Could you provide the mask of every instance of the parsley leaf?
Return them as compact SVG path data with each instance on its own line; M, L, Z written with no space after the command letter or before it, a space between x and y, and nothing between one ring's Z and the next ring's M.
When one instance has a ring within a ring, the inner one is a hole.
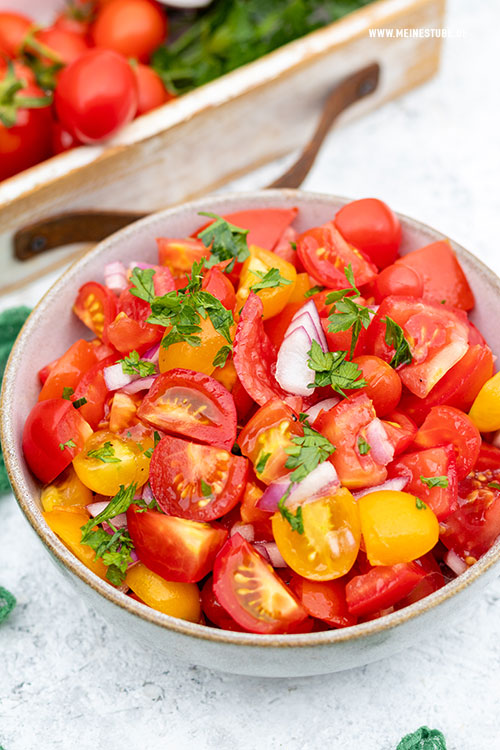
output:
M200 215L215 219L213 223L198 233L197 237L202 240L203 244L210 249L211 255L206 263L207 269L225 260L233 259L224 270L228 273L232 271L236 262L242 262L249 257L249 251L247 243L247 237L249 230L235 226L216 214L205 212L200 212Z
M76 447L76 443L71 439L63 443L59 443L59 447L62 452L65 448L74 448Z
M416 497L415 499L416 503L416 508L420 510L421 509L426 509L427 507L427 506L420 498Z
M151 458L153 454L154 450L160 441L161 440L161 436L158 431L154 431L154 444L153 448L150 448L144 451L144 455L146 455L146 457ZM131 438L131 433L130 436Z
M64 387L63 390L62 394L62 398L66 400L71 400L71 397L74 393L74 389L70 387Z
M420 475L420 481L430 488L438 487L443 488L447 488L449 484L447 476L427 477Z
M109 534L103 529L99 527L92 530L87 534L85 544L91 547L96 552L95 560L101 558L103 562L108 568L106 573L106 577L114 586L120 586L124 581L128 565L132 562L131 551L134 547L131 537L126 529L114 529L113 525L109 524L113 530L113 534Z
M495 481L488 483L488 485L487 486L494 489L500 490L500 483Z
M213 495L213 490L211 486L202 479L200 481L201 490L204 497L209 497Z
M304 293L304 297L307 298L311 297L317 293L324 291L326 287L321 285L315 285L308 290Z
M81 542L86 543L88 536L95 526L98 526L102 523L122 513L125 513L134 501L134 497L138 486L134 483L126 487L122 484L117 494L112 498L107 506L95 518L91 518L82 528L82 535Z
M261 280L250 286L250 289L255 292L268 288L273 288L292 284L291 280L286 279L281 276L278 268L273 267L266 272L257 270L252 270L251 273L259 277Z
M85 405L87 403L87 399L84 397L81 398L76 400L72 404L75 409L78 409Z
M139 298L149 303L151 303L155 296L154 283L153 278L155 274L155 270L150 268L148 269L142 269L135 267L131 273L130 280L133 286L130 290L130 293Z
M371 449L371 447L367 442L364 437L360 435L358 438L357 442L358 450L361 456L362 455L366 455Z
M304 534L303 516L302 507L299 505L294 515L285 505L287 495L284 495L280 500L278 504L278 509L283 518L289 523L293 531L295 531L299 534Z
M271 453L261 453L257 462L255 466L255 469L256 473L260 473L261 474L265 469L267 462L271 456Z
M404 335L403 329L392 319L387 315L383 322L386 324L385 343L389 346L394 347L395 352L389 364L395 369L402 365L411 363L413 358L411 352L409 344Z
M132 350L129 355L118 361L122 366L123 373L130 375L139 375L139 377L146 377L153 374L156 370L154 363L147 360L142 360L136 350Z
M103 445L96 449L91 450L87 452L87 457L91 458L95 458L103 463L116 463L121 462L121 458L115 457L115 449L110 441L106 441Z
M367 329L370 323L370 309L353 301L361 295L355 284L354 277L351 264L343 269L350 287L329 293L326 298L326 304L334 304L328 317L330 324L328 330L335 333L352 329L351 342L349 355L351 359L358 339L362 328Z
M222 368L224 367L228 358L232 353L232 345L223 345L218 351L214 358L213 363L212 361L213 366Z
M361 388L367 385L366 381L362 378L362 372L356 363L346 360L347 353L343 351L333 352L324 352L318 342L314 340L311 343L308 364L311 369L315 371L315 378L314 383L309 385L310 387L331 385L334 390L343 396L346 396L342 389L356 389Z
M291 483L296 483L301 481L322 462L324 461L334 452L335 448L327 438L315 430L305 421L303 422L304 436L293 436L292 441L293 445L285 447L285 450L289 457L285 463L285 467L294 470L289 477Z

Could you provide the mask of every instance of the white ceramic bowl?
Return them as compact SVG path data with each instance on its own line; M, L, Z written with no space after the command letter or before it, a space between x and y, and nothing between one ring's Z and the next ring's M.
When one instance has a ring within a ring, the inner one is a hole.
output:
M72 555L45 523L40 510L40 489L25 463L21 448L23 424L38 395L37 370L63 353L75 339L89 334L70 311L78 289L84 282L102 278L104 263L117 260L155 262L157 253L155 239L159 236L187 236L203 223L198 211L213 211L221 214L246 208L287 207L298 206L300 210L296 225L301 231L329 220L346 199L291 190L269 190L206 198L155 214L128 227L103 241L71 267L53 286L31 314L14 347L5 373L2 397L2 438L6 463L17 500L24 514L62 572L74 584L75 596L81 596L104 617L118 627L122 627L169 659L181 659L195 664L241 674L277 677L313 675L343 670L375 661L416 642L421 636L459 616L484 585L496 575L495 566L500 557L500 541L482 558L461 576L430 596L404 609L370 622L339 630L297 635L260 635L224 631L179 620L155 611L131 599L97 577ZM500 327L495 323L500 293L500 281L486 266L456 243L452 243L476 296L476 307L471 318L485 334L494 353L500 356ZM414 220L400 216L403 228L402 254L444 237L438 232Z

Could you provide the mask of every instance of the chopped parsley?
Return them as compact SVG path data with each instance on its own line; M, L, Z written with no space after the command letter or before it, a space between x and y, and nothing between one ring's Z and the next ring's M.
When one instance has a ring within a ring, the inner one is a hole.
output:
M228 358L232 353L232 345L225 345L220 348L216 354L212 363L216 367L220 367L220 368L224 367Z
M122 484L117 494L113 497L105 508L95 518L91 518L82 528L82 533L81 542L86 544L88 536L92 531L95 526L99 526L103 522L107 522L114 517L126 512L130 506L134 501L134 497L138 486L134 483L126 487Z
M161 440L161 436L158 431L154 430L154 444L153 448L150 448L144 451L144 455L146 455L146 457L151 458L155 448L156 448L158 444Z
M280 500L278 504L278 509L281 515L290 525L293 531L295 531L299 534L304 534L303 514L301 505L300 507L299 505L294 515L285 505L287 494L285 494Z
M64 443L60 443L58 448L62 451L66 448L76 448L76 443L71 439Z
M216 220L197 234L197 237L202 240L203 244L210 249L211 256L206 263L207 269L223 261L232 259L224 270L229 273L233 270L236 261L241 262L245 261L249 256L249 251L247 241L247 237L249 230L235 226L216 214L205 212L199 214Z
M362 328L367 329L370 323L370 309L353 301L361 296L355 282L351 264L343 269L350 287L336 291L327 295L325 302L333 305L328 319L330 323L328 330L335 333L352 329L351 342L349 356L352 358L356 344L358 340Z
M202 479L200 481L201 491L204 497L209 497L213 495L213 490L211 486Z
M500 483L495 481L488 483L488 485L487 486L494 489L500 490Z
M323 386L330 385L333 389L341 395L345 396L343 389L356 389L364 387L368 384L362 377L362 372L356 363L346 360L347 353L343 351L333 352L324 352L318 342L313 339L309 353L308 365L315 373L315 381L308 387Z
M447 488L449 484L447 476L428 477L420 476L420 481L426 485L430 488L438 487L443 488Z
M291 437L293 445L285 447L285 450L289 457L285 463L285 467L294 470L289 477L291 483L296 483L301 481L321 463L323 462L334 452L335 448L327 438L315 430L304 419L303 423L304 435Z
M150 268L148 269L142 269L135 267L131 273L130 280L133 286L130 290L130 293L139 298L149 303L155 298L155 291L153 278L155 274L155 270Z
M426 504L419 498L417 497L415 498L416 504L416 508L420 510L422 509L426 509L427 508Z
M385 343L389 346L394 347L395 352L389 364L395 369L402 365L410 364L413 358L411 352L409 344L404 335L403 329L392 319L387 315L384 320L386 326Z
M110 441L106 441L103 445L96 449L91 450L87 452L87 457L96 459L104 463L117 463L121 462L121 459L115 456L115 449Z
M297 249L297 243L293 241L290 241L289 244L293 251L296 251Z
M327 287L320 285L315 285L308 290L304 293L304 297L307 298L311 297L317 293L324 291Z
M269 459L271 455L271 453L261 453L261 454L255 466L255 469L257 473L261 474L265 469L267 462Z
M358 450L361 455L366 455L371 449L371 447L363 436L359 436L357 442Z
M122 365L123 373L129 375L138 375L142 378L154 374L156 368L155 367L154 363L147 360L142 360L136 350L134 350L118 362Z
M81 397L83 398L78 399L73 402L73 407L76 409L78 409L85 405L87 403L87 399L85 397Z
M62 398L66 400L71 400L71 397L74 393L74 389L70 387L64 387L63 390L62 394Z
M284 278L281 276L278 268L272 267L267 272L256 270L252 270L251 273L259 277L260 281L250 286L251 291L257 292L264 289L290 285L292 281Z
M90 530L86 535L84 543L92 548L95 552L95 561L101 558L103 562L108 568L106 573L106 577L114 586L120 586L124 581L127 569L129 565L132 561L131 552L135 547L127 530L123 528L119 529L115 529L111 522L108 523L114 533L110 534L100 527Z

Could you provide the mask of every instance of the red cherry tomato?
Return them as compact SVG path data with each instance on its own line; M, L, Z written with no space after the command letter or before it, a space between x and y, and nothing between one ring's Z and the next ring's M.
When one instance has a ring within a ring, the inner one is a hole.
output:
M116 316L117 312L117 305L116 298L112 291L97 282L88 282L80 288L74 305L73 310L80 320L101 339L105 342L108 342L107 333L108 326L112 323Z
M92 37L96 46L116 51L128 58L135 58L143 62L147 62L153 52L165 39L167 35L167 17L157 4L144 0L112 0L99 10L92 28Z
M38 399L40 401L57 398L62 398L64 387L70 388L74 390L87 370L94 366L97 360L94 348L90 343L80 338L60 357L54 365L43 386Z
M250 632L268 634L286 632L306 619L307 613L291 591L280 579L274 571L240 534L236 533L226 543L215 559L213 578L213 587L217 599L232 618L241 626Z
M75 0L74 2L70 1L56 18L53 25L56 28L78 34L87 38L94 10L93 3L90 3L85 0Z
M188 238L157 238L160 265L165 266L169 269L175 279L180 278L185 281L186 277L191 271L193 263L209 257L210 252L200 240Z
M81 145L57 120L53 125L52 134L52 150L54 154L59 154Z
M201 592L201 604L203 612L210 622L216 626L224 630L240 632L245 632L245 629L240 626L226 611L219 602L216 597L213 588L213 578L211 575L205 583Z
M361 575L355 576L346 584L346 597L349 611L351 615L362 616L369 615L392 606L409 594L425 576L425 570L415 562L397 564L392 566L378 566Z
M140 63L131 65L136 78L138 94L138 104L136 116L146 113L175 98L165 87L161 78L153 69Z
M77 401L83 398L87 401L79 409L82 416L91 426L96 431L99 424L104 417L106 400L108 395L108 389L104 377L104 369L110 366L116 362L117 357L113 355L99 361L84 373L75 389L72 401Z
M227 275L217 267L211 267L203 278L202 289L219 299L225 308L232 311L236 303L236 296L234 287Z
M378 417L384 416L395 410L401 398L402 386L401 379L395 370L386 362L378 357L371 355L362 355L354 358L353 361L359 368L362 372L362 378L367 381L367 386L356 391L358 393L365 392L372 401Z
M330 326L330 322L329 317L321 316L320 321L327 340L328 347L330 351L345 351L350 353L353 332L351 328L344 331L333 332L329 330ZM365 328L361 327L353 352L353 356L356 357L363 355L366 350L367 333ZM340 314L337 310L334 314ZM330 310L332 306L328 306Z
M21 52L28 33L34 28L34 23L31 19L24 15L19 13L6 11L0 11L0 52L4 52L9 57L14 58L18 56Z
M354 201L347 204L340 209L335 216L334 223L345 239L366 255L381 270L395 261L401 240L401 226L399 220L385 203L377 199L368 198Z
M153 453L150 470L150 481L153 492L161 508L166 512L180 517L198 521L210 521L220 518L236 506L244 489L248 471L248 463L246 459L232 454L224 449L190 442L166 435L158 444Z
M151 570L169 581L193 583L205 577L212 568L216 554L222 546L227 536L227 531L221 528L215 528L206 523L198 523L193 521L166 515L156 511L142 509L135 505L131 505L127 512L127 523L129 532L140 560Z
M358 618L349 612L346 601L345 582L341 580L321 581L313 581L294 574L290 583L291 588L309 615L325 622L335 628L348 627L356 624Z
M422 449L451 443L455 448L457 463L457 473L459 480L464 479L476 463L481 448L481 438L478 429L467 415L454 407L446 406L438 406L432 408L420 428L414 441L415 445Z
M407 454L402 456L389 467L389 477L406 477L409 481L404 491L417 496L430 507L440 521L446 518L458 508L457 474L455 452L451 444ZM431 486L423 481L421 477L428 479L441 478L444 485Z
M385 297L393 295L397 296L422 297L424 287L422 278L418 272L411 267L397 264L392 264L381 271L373 283L375 300L377 304L381 303Z
M32 472L42 483L50 483L70 464L75 456L82 451L85 443L92 433L92 429L75 408L70 401L60 398L55 398L38 402L31 411L24 426L22 442L23 453Z
M126 59L116 52L106 49L94 49L88 51L61 71L55 95L55 104L59 121L73 136L83 143L97 143L113 135L124 125L132 120L137 110L137 88L134 74Z
M144 399L138 411L139 417L159 429L230 450L236 439L237 417L233 397L222 384L210 376L202 373L180 368L176 368L160 374Z
M394 411L386 416L386 420L382 420L388 438L394 449L394 455L396 456L404 452L412 443L417 433L418 429L414 421L404 413L400 411Z
M83 35L56 27L49 27L40 30L35 33L33 39L43 45L42 48L28 44L29 51L37 57L46 65L50 65L56 62L60 62L67 66L76 60L90 48ZM51 54L46 57L44 48L46 48Z

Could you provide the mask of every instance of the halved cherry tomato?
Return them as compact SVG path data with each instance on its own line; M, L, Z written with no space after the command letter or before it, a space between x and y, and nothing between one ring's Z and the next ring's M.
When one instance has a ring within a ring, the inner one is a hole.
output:
M397 217L383 201L372 198L366 198L353 201L343 206L335 215L334 223L345 239L361 251L379 268L384 268L395 261L401 240L401 226Z
M51 369L49 374L46 379L38 398L39 401L57 398L62 398L64 388L75 389L85 373L97 363L94 347L88 342L80 338L60 357Z
M500 374L496 373L484 383L475 398L470 411L470 417L474 423L481 432L488 432L500 429Z
M88 505L93 502L93 494L79 479L72 466L68 466L53 482L42 489L40 498L44 513L60 508L75 507L79 507L83 509Z
M394 411L383 420L383 425L388 438L394 449L394 455L396 456L402 453L411 445L418 430L417 425L407 415L400 411Z
M137 410L141 402L140 394L131 394L123 393L118 391L113 394L109 410L109 430L114 433L120 433L130 427L138 423Z
M464 478L474 466L479 455L481 444L481 438L477 428L468 416L459 410L449 406L438 406L432 408L419 430L413 444L420 448L429 448L440 445L451 444L455 447L457 463L457 475L459 480Z
M201 330L195 334L200 338L200 346L193 346L186 341L176 342L165 347L162 342L159 355L159 368L162 373L175 368L182 368L196 371L211 375L216 368L214 361L221 347L228 346L229 341L216 329L208 316L204 319L200 318L198 324ZM232 325L230 332L232 337L236 328ZM165 338L170 333L169 327L165 331Z
M208 259L210 252L205 246L201 240L189 238L157 238L157 242L159 255L159 262L161 266L166 266L171 272L175 279L180 278L185 279L186 275L190 273L194 262L199 262L204 258Z
M208 270L203 279L202 286L203 290L211 294L219 300L225 308L232 311L235 307L236 303L236 296L234 288L227 274L219 268L215 266Z
M241 519L243 523L253 525L256 539L267 541L273 541L271 518L268 512L261 510L256 506L263 494L263 490L257 483L257 479L249 478L242 496L240 509Z
M393 296L385 299L380 306L368 330L372 352L389 363L394 355L394 347L386 343L385 339L387 332L386 319L387 315L401 327L411 350L412 362L399 367L398 372L404 385L418 397L424 398L444 375L464 356L468 349L468 328L465 315L459 311L454 312L434 303L419 301L414 298L398 297Z
M22 444L24 456L33 474L44 483L50 483L70 464L73 459L83 448L86 441L92 433L92 429L75 408L70 401L60 398L40 401L33 407L24 425Z
M262 280L262 276L272 269L278 269L279 275L284 281L277 286L256 291L263 304L263 315L264 321L280 313L289 301L296 279L296 271L294 266L268 250L252 245L250 249L250 254L243 264L240 275L240 282L236 297L239 310L248 298L252 285L255 285Z
M299 264L296 251L296 241L298 237L298 233L294 228L289 226L285 230L277 242L272 249L273 252L280 257L293 265L297 268Z
M141 601L156 610L177 618L193 622L200 622L201 612L199 590L195 584L172 581L168 581L148 568L143 563L138 563L129 568L124 583L134 591Z
M334 332L329 330L331 323L328 317L321 315L320 321L327 340L328 347L330 351L345 351L350 353L352 341L353 329L351 328L344 331L338 331ZM354 357L362 356L366 350L366 346L367 334L366 330L362 327L356 342L353 353ZM334 314L340 314L336 310Z
M210 521L221 517L236 506L244 489L247 477L248 463L246 459L240 456L236 456L221 448L193 443L166 435L155 448L151 462L150 479L152 490L161 508L168 513L192 520L201 521Z
M479 456L474 467L476 471L480 472L485 469L492 469L490 470L500 469L500 448L483 441L481 445Z
M346 286L344 268L351 264L356 285L360 286L373 280L378 272L375 265L368 260L354 247L346 241L332 222L328 222L324 225L309 230L300 235L297 240L297 254L307 272L319 283L333 289L340 289Z
M328 438L336 448L330 459L336 470L342 484L350 489L377 485L386 480L387 472L385 466L376 461L371 454L371 447L366 439L365 428L377 417L371 401L365 393L343 400L331 409L320 413L314 423L316 429ZM365 450L363 441L367 442L369 449L364 453L359 450Z
M373 283L375 302L379 305L386 296L422 297L424 287L423 280L418 271L408 266L397 264L393 264L383 269Z
M373 568L367 573L353 577L346 585L346 597L349 611L352 615L361 616L368 615L389 608L408 595L425 576L425 571L416 561L389 566L380 566Z
M297 413L279 399L273 399L259 409L251 418L240 433L237 441L243 454L252 461L257 478L267 484L287 476L291 471L284 466L289 457L286 448L293 445L291 437L304 435Z
M396 409L401 397L402 388L401 379L395 370L386 362L378 357L371 355L356 356L353 361L362 372L362 378L367 381L367 386L358 390L357 393L365 392L371 400L378 417L385 416Z
M131 294L130 290L126 289L120 295L118 303L118 315L109 325L107 329L107 337L110 343L121 353L128 353L133 350L142 353L160 340L164 332L164 327L146 322L151 314L151 307L149 303ZM173 290L173 282L170 277L165 277L167 281L168 292ZM156 290L156 284L159 283L164 287L163 280L157 282L155 273L154 281Z
M232 618L241 626L251 632L266 634L287 632L290 628L300 623L307 618L307 614L288 587L281 581L274 571L240 534L236 533L226 543L215 560L213 578L213 587L217 599Z
M240 626L226 611L218 601L213 588L213 578L211 575L203 586L201 593L201 603L202 609L205 615L211 623L224 630L239 632L245 632L245 629Z
M401 257L396 262L417 271L423 279L424 283L423 298L439 303L443 301L446 305L466 310L472 309L475 303L473 294L465 275L453 250L448 241L437 241Z
M329 495L316 499L311 499L302 505L303 533L299 534L279 512L275 513L272 518L273 532L278 549L286 562L296 573L311 580L322 581L339 578L347 573L354 565L360 546L361 531L358 507L352 495L346 488L342 487L333 495Z
M83 398L87 401L79 408L82 417L83 416L95 431L104 416L105 404L108 393L108 389L104 377L104 368L113 365L117 358L113 355L105 359L98 361L94 366L90 367L80 379L72 397L72 401L77 401Z
M135 482L139 488L147 481L148 477L150 459L144 452L144 446L140 446L134 441L107 431L97 431L86 442L82 451L73 459L73 466L80 480L88 487L95 492L107 496L114 496L119 490L121 485L129 485Z
M175 95L169 92L166 88L160 76L149 66L138 63L133 63L132 67L136 80L138 92L138 104L136 116L144 114L154 109L175 98Z
M410 593L409 595L397 602L397 610L414 603L445 586L445 578L432 552L431 551L414 562L422 567L425 572L425 576Z
M81 527L87 523L89 519L89 515L87 510L76 508L56 509L43 513L44 519L53 532L58 535L68 549L88 568L99 577L104 579L106 576L107 568L101 558L96 559L95 551L88 545L80 543L82 534Z
M404 490L418 497L430 507L440 521L445 519L458 508L458 490L455 452L452 445L447 445L407 454L401 457L389 467L389 477L406 477L409 481ZM430 486L421 479L422 475L425 479L443 478L441 485Z
M163 514L157 511L142 509L135 505L131 505L127 512L127 522L129 532L140 560L151 570L167 580L189 583L194 583L205 577L212 569L215 557L227 537L227 531L221 528L215 528L206 523L202 523Z
M295 574L290 582L290 586L309 615L325 622L335 628L349 627L356 624L357 618L348 612L345 590L345 584L342 580L322 581L312 581Z
M116 317L117 313L117 305L116 298L111 290L96 282L88 282L81 287L78 293L73 309L75 313L85 325L106 343L108 343L107 332L108 327Z

